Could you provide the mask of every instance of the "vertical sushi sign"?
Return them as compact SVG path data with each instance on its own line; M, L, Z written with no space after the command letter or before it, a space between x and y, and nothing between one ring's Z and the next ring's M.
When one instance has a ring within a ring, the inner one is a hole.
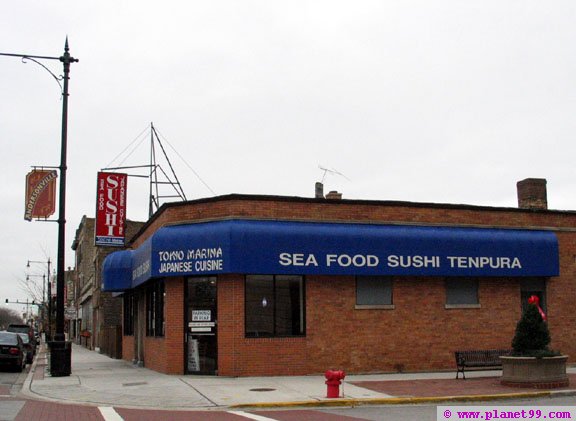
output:
M115 173L99 172L97 179L97 198L95 232L95 245L106 246L124 246L125 242L127 174Z

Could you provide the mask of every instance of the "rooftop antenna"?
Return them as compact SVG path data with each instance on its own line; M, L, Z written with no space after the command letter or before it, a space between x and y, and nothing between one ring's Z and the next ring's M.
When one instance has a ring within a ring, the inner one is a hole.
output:
M320 165L318 167L324 172L323 175L321 182L323 184L327 173L329 173L342 176L343 177L347 180L350 181L350 179L340 172L333 168L331 169L326 168Z
M170 198L179 198L183 201L187 200L184 192L164 147L153 124L154 123L150 123L150 164L146 165L127 166L102 168L102 171L111 170L118 170L142 168L149 168L148 175L130 174L128 176L147 178L149 179L149 216L155 213L161 205L161 199ZM170 174L165 171L159 163L157 159L157 153L156 146L157 144L169 168ZM168 195L159 193L161 185L167 185L172 187L173 193Z
M187 200L177 176L153 124L151 122L151 148L150 163L151 161L150 172L149 217L160 208L160 199L165 198L179 198L183 201ZM163 170L161 166L157 165L156 161L155 140L158 144L169 166L173 179ZM160 195L158 186L163 184L172 186L176 194L168 195ZM162 173L167 181L158 181L158 170Z
M315 199L325 199L324 192L324 183L326 176L328 173L341 176L348 180L349 180L345 175L333 168L329 169L320 165L319 164L319 169L323 171L322 182L316 182L315 187ZM325 198L331 197L331 191ZM341 193L340 196L341 198Z

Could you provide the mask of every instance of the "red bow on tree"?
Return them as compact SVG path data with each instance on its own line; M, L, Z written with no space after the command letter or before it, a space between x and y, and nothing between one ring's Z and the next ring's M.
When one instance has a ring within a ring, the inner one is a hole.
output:
M528 302L529 304L533 304L537 306L539 312L544 322L545 321L546 323L547 319L546 315L543 311L539 304L539 297L535 295L531 295L533 296L529 297Z

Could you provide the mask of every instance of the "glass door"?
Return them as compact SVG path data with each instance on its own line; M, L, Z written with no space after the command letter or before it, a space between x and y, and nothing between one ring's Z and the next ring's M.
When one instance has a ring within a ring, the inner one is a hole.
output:
M216 277L187 278L187 306L186 337L186 373L191 374L204 374L213 375L217 374L217 292Z

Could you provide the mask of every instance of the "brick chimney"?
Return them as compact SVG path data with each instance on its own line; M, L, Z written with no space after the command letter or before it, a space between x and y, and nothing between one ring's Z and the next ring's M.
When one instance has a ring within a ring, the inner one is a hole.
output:
M326 195L326 199L331 200L341 200L342 198L342 193L340 193L336 191L331 191Z
M518 182L517 183L518 206L522 209L547 209L548 207L547 200L546 179L534 178L528 178Z
M316 182L315 187L315 198L318 199L324 199L324 188L323 183L320 182Z

